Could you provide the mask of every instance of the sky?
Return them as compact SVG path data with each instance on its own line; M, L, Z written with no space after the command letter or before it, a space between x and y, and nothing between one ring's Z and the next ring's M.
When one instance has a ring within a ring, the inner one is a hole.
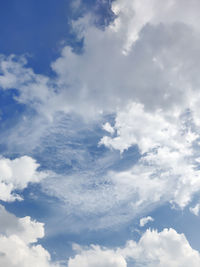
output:
M200 262L200 115L200 74L200 2L196 0L64 0L7 0L0 3L0 160L0 267L167 267L200 267Z

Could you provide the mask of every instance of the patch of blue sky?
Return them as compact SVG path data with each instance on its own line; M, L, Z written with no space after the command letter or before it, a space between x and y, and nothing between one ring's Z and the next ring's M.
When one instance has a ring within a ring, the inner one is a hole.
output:
M76 19L84 14L85 12L94 11L98 18L97 25L103 25L112 19L112 13L110 7L110 1L93 1L89 0L85 1L77 8L72 5L74 1L60 0L59 1L53 0L46 1L34 0L23 0L19 1L11 0L1 2L0 7L0 30L1 34L0 49L0 53L7 55L13 54L20 55L24 55L28 56L28 66L33 68L36 73L54 75L50 66L52 61L53 61L59 56L62 47L67 44L73 47L75 51L79 51L83 45L82 41L78 40L71 28L71 20Z
M24 118L24 116L29 116L27 115L35 112L32 110L26 105L19 103L15 98L18 94L18 90L12 89L14 90L6 90L4 91L0 90L0 134L1 138L0 145L0 154L3 155L9 155L10 159L18 155L13 155L14 151L8 151L8 142L6 141L6 137L18 126Z
M1 131L5 131L7 129L12 127L17 124L17 123L21 117L26 111L27 107L25 105L21 104L20 104L15 100L15 96L19 95L18 94L17 90L10 90L4 91L0 90L0 129Z
M33 67L35 71L41 73L49 71L50 62L58 56L59 50L59 42L63 39L69 36L70 27L67 20L71 13L70 10L70 5L71 1L60 0L59 3L54 0L47 1L31 0L25 1L27 0L18 1L12 0L10 1L4 1L1 3L0 14L0 28L1 36L0 49L1 53L8 55L11 54L19 54L17 55L25 54L30 55L29 61L29 65Z
M24 199L24 201L6 202L1 201L1 203L5 206L7 210L19 217L31 216L34 220L35 219L43 221L46 221L49 216L51 215L53 207L50 205L55 201L53 197L49 197L43 193L40 189L40 185L38 184L29 184L28 188L22 191L17 191ZM58 201L57 198L56 201Z

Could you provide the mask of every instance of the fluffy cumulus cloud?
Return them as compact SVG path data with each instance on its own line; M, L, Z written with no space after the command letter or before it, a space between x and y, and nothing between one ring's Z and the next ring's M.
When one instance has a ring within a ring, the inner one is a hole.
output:
M183 234L179 234L173 229L165 229L160 233L155 230L147 230L140 239L138 243L132 242L134 241L129 241L124 249L119 250L125 257L131 260L132 258L135 262L135 266L146 266L151 267L155 266L164 267L171 266L175 267L184 266L188 266L191 264L194 266L198 266L200 261L200 255L198 251L192 249L186 238Z
M75 246L75 248L77 251L77 255L69 260L68 267L77 267L81 265L85 267L104 267L102 266L111 267L115 266L126 267L133 266L137 267L141 266L154 267L169 267L167 266L177 267L184 266L182 267L195 266L199 266L200 262L200 256L199 252L193 249L188 242L184 234L179 234L173 229L165 229L161 232L157 232L156 230L147 230L142 236L138 242L132 241L128 241L124 247L113 250L96 246L92 246L88 248L83 248Z
M172 116L166 119L162 111L150 112L145 111L143 105L136 103L132 103L124 110L120 110L116 115L114 128L111 128L116 131L116 136L112 137L107 136L103 137L99 144L105 144L105 146L120 150L122 152L130 147L134 145L138 145L142 155L143 154L161 145L160 144L169 146L172 145L176 149L179 145L180 133L178 131L179 122L177 118L176 118L178 114L172 114ZM104 129L108 131L105 127Z
M127 109L119 111L116 117L115 124L113 128L116 132L115 136L106 136L101 139L100 144L104 144L105 146L123 151L134 145L138 146L142 155L137 165L133 166L133 168L123 173L113 173L113 179L122 186L122 184L131 185L133 182L133 187L138 190L140 196L139 201L144 200L149 194L149 200L155 198L159 199L163 197L173 202L177 203L180 207L184 207L191 201L193 194L200 189L200 174L198 169L199 163L199 154L198 152L200 135L199 134L198 123L196 123L192 113L188 111L184 113L176 112L169 112L165 113L159 110L152 112L145 111L143 105L132 103ZM144 184L140 186L141 182L145 180L149 187L145 187ZM154 187L156 195L151 191ZM158 186L155 187L155 182ZM142 181L138 178L142 178Z
M74 246L74 249L78 252L79 250L79 254L77 254L74 258L69 260L68 265L68 267L76 267L80 266L87 267L126 267L127 265L125 260L123 256L119 254L112 250L101 249L99 246L92 246L88 249L85 250L78 246Z
M128 241L124 247L112 248L101 247L97 245L92 245L88 247L83 247L76 245L73 246L75 252L75 256L70 258L67 265L69 267L79 267L80 265L84 267L124 267L135 266L160 267L171 266L176 267L183 266L187 267L191 265L194 266L199 266L200 262L200 256L199 252L193 249L188 242L184 234L179 234L173 229L164 229L161 233L156 230L148 230L143 234L138 242L132 240ZM0 265L3 266L13 267L18 266L26 267L30 266L45 267L55 267L62 266L58 263L52 263L49 254L42 246L37 244L38 239L44 237L44 224L32 220L30 217L18 218L12 214L7 212L3 206L0 206Z
M40 239L44 237L44 224L32 220L30 217L18 218L12 214L6 211L3 206L0 206L0 254L0 266L15 267L19 266L24 267L58 267L58 265L51 263L50 256L48 252L40 245L35 243Z
M18 194L14 191L18 190L22 190L26 188L29 183L37 183L39 182L46 177L46 174L37 170L39 166L39 165L33 158L26 156L22 156L24 157L17 158L12 160L7 158L1 157L0 160L0 199L4 201L13 201L17 199L20 200L22 199L19 194Z

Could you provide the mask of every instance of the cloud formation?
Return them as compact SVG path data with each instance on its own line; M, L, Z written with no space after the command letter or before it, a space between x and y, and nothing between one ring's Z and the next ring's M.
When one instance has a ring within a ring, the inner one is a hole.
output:
M122 161L125 151L137 145L140 152L140 159L124 170L114 170L106 169L107 161L111 158L99 159L91 162L93 169L86 164L80 172L75 172L69 175L63 174L55 175L44 181L43 188L50 195L56 196L63 201L66 208L71 215L87 217L88 223L83 226L100 228L122 223L136 217L141 214L150 210L156 206L169 202L182 209L189 205L200 188L199 157L199 128L191 112L166 112L159 110L153 112L145 110L143 105L136 103L132 103L117 113L113 127L108 123L103 126L104 130L108 133L100 141L100 145L104 145L112 150L120 150ZM105 169L100 172L98 166ZM89 221L96 221L90 224Z
M113 1L112 10L117 16L115 20L103 30L96 28L91 22L91 18L85 17L73 23L76 34L84 39L84 51L78 55L68 46L64 47L60 57L52 64L52 68L56 75L55 79L43 75L35 74L33 70L25 66L26 62L24 58L9 57L1 56L0 61L0 85L4 90L15 88L20 91L19 101L29 104L49 116L58 111L77 112L85 117L97 116L101 112L113 112L132 101L139 101L147 108L152 109L159 108L168 110L175 106L183 108L188 108L198 95L197 90L200 84L198 72L199 66L199 20L198 16L199 2L195 0L189 5L187 1L173 1L169 0L161 4L158 0L144 1Z
M50 256L48 252L39 244L35 244L39 238L44 238L44 225L31 219L30 217L18 218L12 214L7 212L3 206L0 206L0 266L15 267L19 266L24 267L57 267L59 265L51 263Z
M12 160L7 158L1 157L0 160L0 199L4 201L7 201L22 200L21 196L15 192L16 190L20 191L24 189L28 186L29 183L37 183L39 182L46 177L46 173L38 171L39 164L32 158L28 156L22 156L24 157L17 158Z
M3 90L17 88L19 92L18 101L30 105L40 114L46 114L50 119L59 111L67 113L75 112L87 119L91 117L97 119L105 114L116 114L115 123L111 126L108 121L103 127L109 134L100 140L100 144L112 149L119 150L123 157L123 152L134 146L138 146L141 158L135 165L125 171L112 171L101 173L101 178L93 171L88 172L84 170L80 173L69 175L57 175L50 177L45 186L46 192L62 199L72 214L95 214L98 210L103 219L99 224L104 226L109 224L110 219L120 213L125 214L125 221L153 205L161 204L168 201L182 208L186 207L191 201L195 193L200 190L199 166L199 102L200 96L198 91L200 83L198 71L200 67L199 62L200 49L199 26L199 1L191 0L190 4L185 0L167 1L161 4L159 0L143 1L125 1L117 0L112 3L112 10L116 15L116 19L107 27L103 30L95 27L90 16L84 17L73 23L74 29L79 38L84 38L84 45L82 53L76 54L70 46L64 46L61 55L52 65L52 70L56 73L54 78L36 74L32 69L26 67L26 61L22 58L1 56L0 61L0 85ZM12 182L5 186L3 198L9 200L12 189ZM27 185L16 185L16 190ZM122 217L114 222L123 222ZM6 179L11 176L7 174Z
M123 173L113 173L113 179L121 185L124 184L131 186L132 182L135 190L140 192L140 202L145 198L144 189L147 197L150 192L149 199L150 202L152 192L152 201L157 195L157 200L164 197L166 199L177 204L181 207L185 207L192 200L193 194L197 192L200 188L200 179L198 167L199 163L199 155L198 150L200 137L198 127L198 122L196 123L192 112L179 113L179 112L174 113L170 112L165 113L159 110L152 112L145 111L143 105L133 103L124 110L119 111L115 120L115 124L113 128L116 132L115 136L106 136L101 139L100 143L110 148L118 149L122 152L132 146L136 144L139 148L142 156L137 165ZM144 180L150 187L144 186ZM150 188L155 189L156 195ZM156 187L154 183L158 184Z
M75 250L77 250L77 255L69 260L68 267L79 267L81 263L83 267L88 267L112 267L116 266L125 267L133 266L137 267L141 266L154 267L169 267L167 266L179 267L180 266L187 267L191 265L197 267L200 263L200 256L199 252L193 249L188 242L184 234L179 234L173 229L165 229L159 233L155 230L147 230L142 236L138 242L132 240L128 241L124 247L115 249L102 248L98 246L93 245L87 248L75 246Z

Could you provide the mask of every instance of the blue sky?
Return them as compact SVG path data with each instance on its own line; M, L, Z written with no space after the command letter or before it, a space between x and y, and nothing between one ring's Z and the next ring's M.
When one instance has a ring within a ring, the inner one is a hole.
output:
M199 15L200 5L198 0L186 1L168 0L164 3L157 0L125 0L67 1L11 0L1 4L0 13L0 231L0 266L15 267L137 267L142 266L153 267L179 267L200 266L199 218L200 208L200 154L199 85L200 26Z

